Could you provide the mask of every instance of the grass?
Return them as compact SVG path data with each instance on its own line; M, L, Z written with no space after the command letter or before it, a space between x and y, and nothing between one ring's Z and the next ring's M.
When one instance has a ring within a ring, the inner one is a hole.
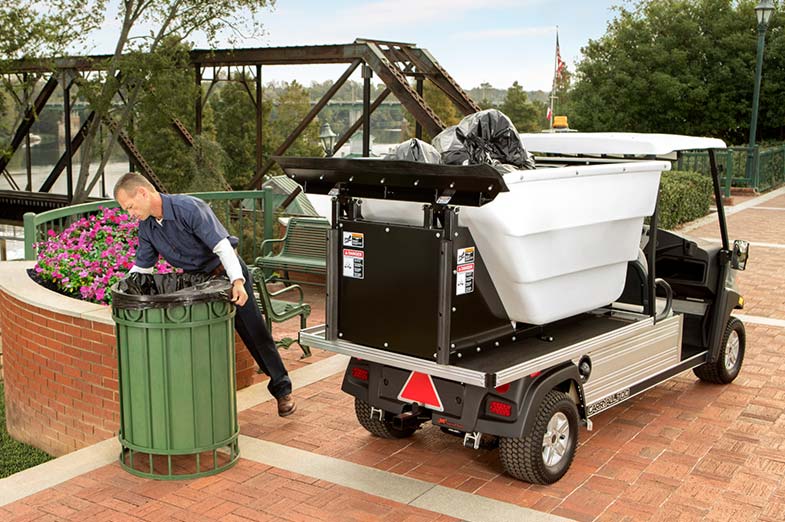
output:
M0 478L4 478L18 472L48 461L52 459L53 457L42 451L29 445L17 441L10 436L6 429L5 409L4 384L0 379Z

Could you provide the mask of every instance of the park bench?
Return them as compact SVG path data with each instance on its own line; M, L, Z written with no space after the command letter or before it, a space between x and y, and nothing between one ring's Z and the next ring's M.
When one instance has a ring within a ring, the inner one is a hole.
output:
M289 221L285 236L280 239L269 239L262 242L261 249L261 256L256 258L255 265L263 271L267 282L277 281L309 283L306 281L294 281L290 278L289 271L295 272L320 275L326 275L326 233L330 226L328 221L322 218L300 217L291 217ZM277 245L281 245L280 251L275 254L272 248Z
M304 297L301 287L297 285L291 285L273 293L269 291L262 269L252 266L249 270L258 294L257 299L260 304L268 330L272 334L272 323L285 321L300 315L300 329L306 328L307 319L311 312L311 308L309 304L303 302ZM297 302L279 299L285 292L297 291L299 295ZM310 347L300 344L303 354L301 358L305 358L311 355ZM281 344L287 347L294 341L289 339L285 339L275 344Z

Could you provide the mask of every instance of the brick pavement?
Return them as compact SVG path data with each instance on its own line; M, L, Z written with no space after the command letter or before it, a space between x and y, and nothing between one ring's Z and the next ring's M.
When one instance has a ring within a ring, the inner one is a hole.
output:
M351 397L341 392L339 374L297 390L298 414L284 420L276 417L272 400L240 413L242 434L489 498L579 520L619 521L658 520L759 520L765 522L785 520L785 373L785 328L748 323L748 349L742 373L734 383L725 387L700 383L690 371L594 418L594 431L581 430L578 454L568 474L559 482L546 488L516 481L503 474L496 451L464 449L458 440L429 425L409 439L390 441L372 437L355 422ZM243 460L234 468L215 477L166 484L139 479L122 471L115 463L1 508L0 518L26 520L217 520L432 520L440 516L334 484ZM783 258L785 253L773 248L754 248L748 271L738 278L747 302L745 314L785 319ZM732 236L759 242L785 244L785 212L747 209L727 218ZM294 321L274 326L274 337L295 336L299 325ZM310 363L299 359L298 346L283 354L290 369ZM698 237L716 237L716 227L706 226L689 233ZM309 303L320 301L320 290L306 287ZM765 202L766 207L785 208L784 196ZM309 324L318 324L323 316L323 305L315 311ZM316 349L312 362L327 356Z
M746 519L778 520L776 512L785 508L785 417L782 407L785 395L780 383L785 379L785 329L748 324L748 354L742 374L732 385L725 387L703 384L690 371L594 418L594 431L581 430L581 446L569 472L561 481L548 487L530 485L504 476L496 451L463 449L459 439L444 434L434 426L425 427L410 439L389 441L373 437L355 422L352 397L340 392L340 374L297 391L301 412L283 423L275 422L274 406L268 402L240 414L241 430L244 434L414 478L578 520L659 520L676 512L684 519L733 520L728 515L728 501L748 507Z
M728 234L731 241L735 239L742 239L753 242L759 242L785 244L785 211L777 211L758 209L753 207L727 217ZM689 232L689 235L696 237L719 238L719 227L716 221L712 223ZM765 202L765 207L773 207L775 202L778 206L782 200L785 205L785 197Z
M405 505L327 482L241 459L235 467L221 474L196 480L163 482L139 478L122 471L117 464L106 466L0 508L0 518L6 522L70 520L82 522L99 521L121 522L126 521L177 521L190 522L209 521L236 522L284 520L298 522L315 520L332 521L395 521L424 522L457 520L452 518Z

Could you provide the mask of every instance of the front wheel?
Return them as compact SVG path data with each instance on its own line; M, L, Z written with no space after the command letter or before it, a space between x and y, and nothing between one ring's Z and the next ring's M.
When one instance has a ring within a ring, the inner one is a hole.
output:
M506 472L517 479L536 484L550 484L559 480L568 470L574 457L577 446L579 419L577 407L570 397L560 391L552 390L541 401L535 421L530 432L522 438L502 437L499 442L500 460Z
M703 381L716 384L727 384L731 382L738 376L743 362L746 346L746 331L743 323L735 317L731 317L728 322L723 337L718 359L714 364L707 363L693 369L694 374Z
M414 434L417 428L408 428L400 429L393 426L391 421L387 420L388 414L383 411L383 421L371 416L371 405L366 402L359 399L355 398L355 413L358 421L367 431L376 436L388 439L395 439L406 438Z

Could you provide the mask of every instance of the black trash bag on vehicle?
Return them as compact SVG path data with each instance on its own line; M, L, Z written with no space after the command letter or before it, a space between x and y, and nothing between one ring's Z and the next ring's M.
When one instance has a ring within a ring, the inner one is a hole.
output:
M453 125L445 129L432 139L432 143L434 147L441 155L442 163L450 165L470 165L470 157L468 152L461 141L456 134L457 126Z
M446 129L433 140L435 146L442 154L443 162L449 164L469 164L512 165L519 169L531 169L535 167L532 156L524 149L515 126L507 116L495 109L489 109L466 116L456 127Z
M112 308L137 310L151 308L171 308L190 305L195 303L217 301L231 301L231 284L225 276L213 276L209 274L191 273L146 274L135 272L122 279L112 286Z
M416 138L411 139L399 144L395 147L394 151L384 157L385 160L401 160L412 161L431 164L441 164L441 154L430 144Z

